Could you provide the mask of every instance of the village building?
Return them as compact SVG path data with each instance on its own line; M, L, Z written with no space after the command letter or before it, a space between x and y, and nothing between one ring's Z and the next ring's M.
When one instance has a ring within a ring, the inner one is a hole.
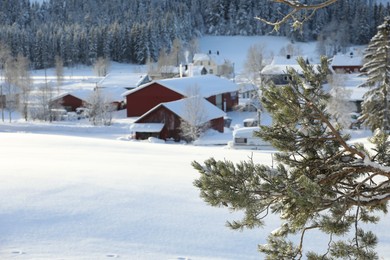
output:
M230 80L212 75L206 75L202 76L177 78L153 81L143 85L135 89L128 91L122 95L126 97L127 117L137 117L143 115L151 109L160 104L198 95L203 97L223 111L231 111L238 103L238 86Z
M148 74L142 73L129 73L121 71L117 72L111 72L108 74L95 85L100 88L122 88L128 90L136 88L144 84L151 82L152 80Z
M52 97L50 103L50 107L55 108L62 108L66 110L68 112L75 112L78 108L87 106L87 101L90 96L91 96L92 92L92 90L88 89L79 89L77 90L72 90L74 91L60 93L59 95Z
M139 118L131 125L130 130L136 139L146 139L150 137L153 137L166 140L171 139L177 141L182 140L182 133L181 124L183 120L196 126L208 124L208 127L222 133L224 132L224 119L226 113L201 97L191 97L170 102L162 103L150 110ZM197 101L198 107L191 108L191 99L196 99L200 98L199 102Z
M294 57L291 55L287 55L285 56L275 56L270 64L265 66L261 71L261 76L263 81L266 82L270 80L276 85L284 85L288 84L292 77L288 74L288 68L293 69L299 74L302 74L302 67L298 64L297 59L299 57ZM309 65L309 61L307 58L303 57L306 61Z
M331 69L336 73L360 73L360 71L363 66L363 57L359 55L355 55L354 52L350 52L348 55L344 54L336 54L332 59L330 65Z
M213 54L210 50L207 54L203 53L196 53L193 58L193 66L200 66L204 67L207 72L207 74L211 74L219 76L228 76L233 74L234 72L234 67L232 62L225 58L220 55L219 51Z

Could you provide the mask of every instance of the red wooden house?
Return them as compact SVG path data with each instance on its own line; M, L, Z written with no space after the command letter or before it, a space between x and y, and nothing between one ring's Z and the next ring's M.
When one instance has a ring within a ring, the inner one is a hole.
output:
M130 128L136 139L146 139L149 137L154 137L165 140L170 139L177 141L182 139L181 130L181 125L182 119L192 124L201 125L207 123L210 128L220 132L224 132L224 116L227 114L209 102L202 98L197 103L197 110L195 111L188 112L188 105L191 99L195 99L200 97L192 97L171 102L161 103L136 120ZM198 118L194 121L194 116ZM195 121L197 123L191 123Z
M169 102L185 98L185 97L198 96L205 98L220 109L226 111L231 111L238 103L238 86L230 80L212 75L203 75L201 76L169 79L154 81L143 85L137 88L124 93L123 95L126 96L127 116L130 117L135 117L143 115L151 109L160 104L165 102Z
M51 103L51 107L60 107L64 108L64 109L69 112L75 112L77 108L81 107L85 107L87 103L86 101L91 94L92 94L92 90L89 90L84 89L80 90L76 90L71 92L67 92L59 95L53 98L52 99L50 103Z
M349 55L345 55L339 54L335 55L332 60L330 65L333 70L337 73L360 73L360 71L363 65L363 57L361 56L355 55L352 51Z

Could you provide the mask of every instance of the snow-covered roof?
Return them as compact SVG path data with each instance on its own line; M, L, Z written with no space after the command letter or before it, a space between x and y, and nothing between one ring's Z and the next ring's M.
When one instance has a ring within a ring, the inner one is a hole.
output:
M93 89L78 89L70 91L65 91L53 97L52 100L57 100L62 98L68 95L71 95L84 101L86 101L90 98L94 91ZM125 88L117 87L111 87L109 88L100 88L98 89L102 92L101 93L109 102L114 101L122 101L123 99L122 93L127 90Z
M149 76L147 74L143 73L135 73L129 72L120 71L116 72L112 72L110 73L100 81L96 84L100 87L105 88L118 87L130 89L135 88L142 84L143 81L149 81L151 80L147 80Z
M334 66L362 66L363 64L363 57L361 56L355 55L352 53L348 54L350 55L338 54L336 54L333 58L330 65L333 67Z
M266 75L275 75L286 74L287 72L287 68L291 68L295 70L299 73L301 73L302 69L298 63L297 60L298 57L286 56L275 56L272 61L271 64L267 65L262 69L261 74Z
M226 116L226 113L208 101L203 98L199 97L190 97L192 98L187 98L171 102L164 103L160 104L165 107L177 115L184 120L189 122L191 121L189 113L186 107L191 100L195 99L199 99L199 103L196 103L200 106L196 109L199 111L204 111L204 115L202 115L202 120L197 123L202 124L214 119Z
M89 89L77 89L75 90L63 92L53 97L52 100L55 100L60 99L68 95L71 95L84 101L85 101L90 97L93 92L93 90Z
M250 137L248 138L254 137L254 132L259 131L260 131L260 127L256 126L257 127L247 127L239 128L233 131L233 137L239 136L242 137Z
M160 131L164 128L164 123L132 123L130 126L130 131L135 132L154 133L162 132Z
M196 53L195 55L194 53L193 61L194 63L199 62L204 62L213 61L218 65L222 65L228 61L225 58L218 54L210 54L200 53Z
M162 103L150 110L140 117L136 122L137 122L142 118L151 113L155 110L162 106L163 106L184 120L190 122L191 120L189 117L191 116L188 111L188 105L191 100L200 99L196 101L197 106L197 110L202 111L201 117L198 124L202 124L214 119L226 116L226 113L208 101L203 98L199 97L192 97L190 98L181 99L176 101ZM196 111L193 113L197 113Z
M122 101L123 99L122 93L126 91L127 91L127 89L122 87L106 87L108 88L103 88L101 89L102 93L103 96L110 101Z
M126 92L121 95L126 96L149 86L155 82L180 94L184 96L191 96L191 92L196 92L196 94L206 98L211 96L220 94L225 93L238 91L238 85L228 79L219 77L214 75L204 75L200 76L178 78L166 79L154 81L143 85L135 89Z

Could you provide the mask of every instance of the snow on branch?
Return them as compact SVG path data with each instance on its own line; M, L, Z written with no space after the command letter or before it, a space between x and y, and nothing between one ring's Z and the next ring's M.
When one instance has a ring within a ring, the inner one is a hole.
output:
M260 17L254 17L257 19L269 25L273 26L275 31L279 30L280 26L290 20L293 20L292 26L294 30L301 29L305 21L309 19L314 15L317 10L324 8L338 1L339 0L325 0L320 2L316 4L305 4L300 1L296 0L273 0L273 2L278 3L284 4L292 8L290 12L286 14L282 14L282 18L274 22L264 19ZM302 11L307 12L311 11L311 12L303 15L299 15L302 18L298 18L298 16Z

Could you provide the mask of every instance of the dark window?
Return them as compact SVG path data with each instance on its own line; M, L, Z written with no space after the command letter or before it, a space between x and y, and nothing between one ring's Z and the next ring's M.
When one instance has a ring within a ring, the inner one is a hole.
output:
M235 138L235 143L240 144L246 144L247 142L247 138Z

